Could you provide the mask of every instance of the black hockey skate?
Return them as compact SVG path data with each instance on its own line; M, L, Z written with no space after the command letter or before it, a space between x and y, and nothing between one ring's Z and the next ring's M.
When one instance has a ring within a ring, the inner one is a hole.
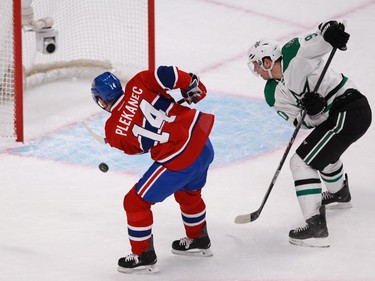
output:
M350 208L352 207L351 200L351 195L349 189L348 177L345 173L345 178L343 186L341 190L340 190L336 193L331 193L327 191L323 192L322 195L322 205L326 205L328 209L343 209Z
M157 257L153 245L153 237L151 237L150 242L150 248L139 255L130 254L125 257L120 258L118 262L118 271L125 273L154 273L160 271L155 265L157 261Z
M325 206L321 206L319 210L320 214L314 216L306 220L306 224L304 227L300 227L290 231L289 234L289 242L295 245L313 247L319 247L323 248L331 246L328 237L328 231L326 223Z
M212 256L213 254L210 248L211 246L210 239L207 233L207 229L205 224L202 230L203 231L202 235L197 238L191 239L187 237L176 240L172 243L172 253L179 255L194 256L198 256L205 257Z

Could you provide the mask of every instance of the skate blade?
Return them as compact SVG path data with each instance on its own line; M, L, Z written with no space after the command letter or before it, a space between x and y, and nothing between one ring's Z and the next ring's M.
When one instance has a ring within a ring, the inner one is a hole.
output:
M159 268L154 265L148 265L146 266L141 266L134 268L123 268L125 267L118 266L117 270L122 273L131 274L150 274L159 272Z
M330 247L330 242L327 236L324 238L311 238L302 240L300 239L289 238L289 242L294 245L306 247L310 247L325 248Z
M208 257L213 256L213 254L210 248L206 249L195 249L184 251L180 251L173 249L172 248L172 253L178 255L188 256L201 257Z
M342 203L333 203L326 205L326 209L331 209L329 210L338 209L347 209L352 208L352 206L351 202L344 202Z

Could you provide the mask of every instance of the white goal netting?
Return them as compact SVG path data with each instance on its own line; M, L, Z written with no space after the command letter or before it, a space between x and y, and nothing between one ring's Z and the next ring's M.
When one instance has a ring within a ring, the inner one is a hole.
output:
M13 22L14 16L21 16L23 10L16 12L13 16L13 5L16 0L0 0L0 7L2 25L0 32L1 39L0 52L0 139L6 137L14 138L15 99L13 75L15 71L14 66L15 61L22 60L23 85L25 89L44 83L66 78L91 78L106 70L112 71L124 81L139 71L149 67L150 44L149 39L149 4L150 0L63 0L56 1L40 0L26 0L20 1L24 7L26 2L31 2L33 22L47 18L53 19L52 29L56 31L55 44L56 50L51 53L43 53L38 49L41 39L31 24L24 24L21 30L16 31L22 33L22 58L16 57L14 53L14 42Z

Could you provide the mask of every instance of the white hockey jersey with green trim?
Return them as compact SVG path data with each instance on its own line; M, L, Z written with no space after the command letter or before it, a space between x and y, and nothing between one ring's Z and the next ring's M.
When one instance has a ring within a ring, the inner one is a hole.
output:
M290 123L295 125L295 120L300 121L302 112L300 101L305 92L313 91L326 62L323 57L327 55L332 49L331 45L325 41L319 32L308 35L303 38L294 38L282 47L282 64L283 80L278 80L272 79L267 81L264 92L267 103L276 110L278 114ZM306 115L302 128L310 128L315 127L323 122L328 118L330 109L333 101L336 97L341 95L349 88L356 88L352 81L343 75L334 71L331 67L328 69L317 92L325 98L333 89L338 88L337 92L328 99L328 105L324 113L314 117Z

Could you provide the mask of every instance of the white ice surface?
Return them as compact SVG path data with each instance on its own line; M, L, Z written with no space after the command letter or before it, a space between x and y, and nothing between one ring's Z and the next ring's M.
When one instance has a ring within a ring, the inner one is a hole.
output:
M5 150L0 151L0 281L47 281L168 280L183 280L330 281L375 280L375 203L374 181L371 174L375 167L374 147L375 133L373 125L364 137L352 146L342 158L350 179L354 208L347 210L328 211L327 216L331 245L327 250L291 246L288 241L289 230L303 223L287 161L259 219L247 225L235 225L234 220L236 215L257 210L284 151L283 147L257 157L212 169L203 193L207 206L207 218L214 256L210 258L194 258L175 256L170 253L170 245L173 240L184 236L178 205L170 198L154 207L154 239L160 273L155 275L127 276L116 271L117 259L130 252L122 203L123 195L137 182L138 176L117 171L102 173L94 166L85 166L64 162L12 155ZM157 64L176 65L187 71L198 72L210 92L263 99L263 81L252 76L247 67L246 55L249 45L261 37L269 37L284 43L293 37L313 32L320 22L334 18L347 20L350 39L347 52L337 52L332 64L338 70L351 77L374 106L375 64L373 54L375 39L375 0L319 0L315 1L297 0L278 1L264 0L232 1L217 0L157 0L156 5L156 44ZM71 81L47 85L25 92L25 144L73 123L80 122L97 113L99 109L91 100L88 81ZM294 147L302 140L300 136Z

